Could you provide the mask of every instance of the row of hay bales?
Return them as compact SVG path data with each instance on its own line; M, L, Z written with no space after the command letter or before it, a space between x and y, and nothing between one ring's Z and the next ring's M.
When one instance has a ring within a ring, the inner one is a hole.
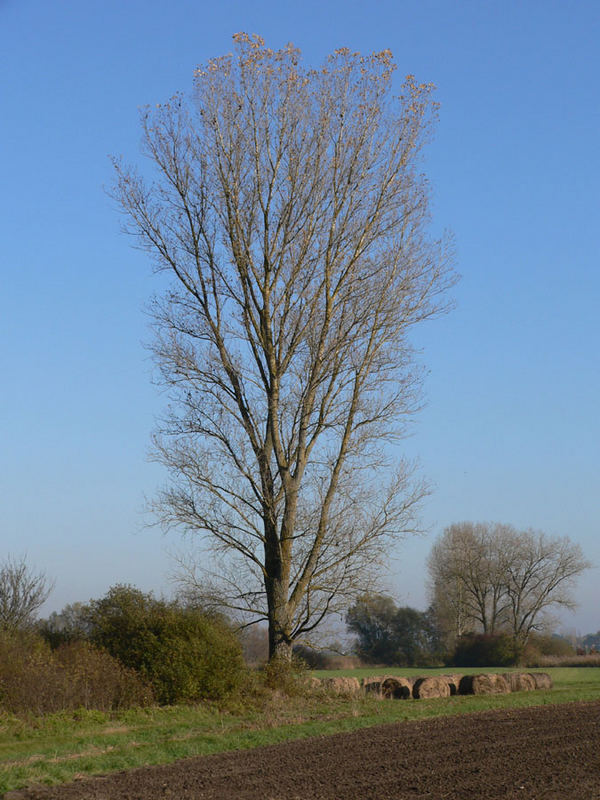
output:
M383 699L416 699L446 697L453 695L479 695L502 694L520 691L529 691L552 688L552 680L547 673L529 673L511 672L502 674L490 673L470 675L454 674L413 678L394 676L365 677L361 681L353 677L311 678L313 688L322 688L332 695L348 695L371 694Z

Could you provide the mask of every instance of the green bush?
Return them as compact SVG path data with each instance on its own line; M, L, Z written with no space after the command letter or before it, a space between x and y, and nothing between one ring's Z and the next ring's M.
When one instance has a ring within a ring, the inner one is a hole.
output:
M224 619L209 616L197 609L183 607L176 603L160 600L133 587L120 585L111 588L105 597L90 604L91 639L121 661L125 666L135 669L151 684L159 703L194 702L203 699L221 700L239 687L244 679L245 670L239 641Z
M454 666L463 667L510 666L518 662L520 655L520 649L509 634L499 633L501 634L467 634L458 639L451 662Z
M2 632L0 636L0 709L13 713L29 712L39 714L82 708L105 711L149 704L153 699L152 691L134 671L127 669L116 659L84 642L64 645L54 652L43 638L33 632Z

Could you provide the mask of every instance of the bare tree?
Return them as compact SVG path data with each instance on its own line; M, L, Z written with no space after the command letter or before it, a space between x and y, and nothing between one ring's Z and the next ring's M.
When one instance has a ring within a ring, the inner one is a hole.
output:
M545 614L551 607L574 607L572 592L574 581L590 564L583 556L580 547L566 538L551 538L534 530L519 531L508 525L464 522L449 526L433 547L428 561L431 600L440 621L451 639L471 630L492 634L500 630L510 630L516 642L525 643L530 633L543 625Z
M551 538L534 531L526 531L515 537L513 552L508 554L506 565L507 573L506 588L507 608L506 612L511 631L516 640L525 643L532 631L539 630L543 615L550 607L572 609L577 607L572 595L575 581L582 572L591 566L591 562L585 559L579 545L573 543L567 538Z
M196 72L192 99L180 96L142 115L145 152L155 168L154 184L117 161L116 194L128 218L127 228L154 257L157 270L170 274L172 285L152 306L156 333L154 355L173 402L154 440L156 458L169 469L173 483L161 493L154 506L164 524L209 534L222 590L229 606L269 621L270 656L289 657L293 639L313 629L345 596L354 595L395 536L415 530L415 509L427 491L406 462L392 464L388 445L404 434L408 418L418 409L420 373L414 366L408 335L413 326L446 310L445 291L454 281L448 244L428 238L427 181L418 173L419 155L436 113L429 86L407 77L399 97L391 95L393 66L389 50L364 57L341 48L316 71L302 67L299 52L291 45L277 51L266 48L260 37L234 36L235 53L214 59Z
M432 549L428 563L432 589L432 602L440 608L445 608L446 615L455 621L455 635L460 635L475 624L485 633L493 633L502 622L506 604L505 590L506 574L504 562L504 545L511 532L507 526L464 522L449 526Z
M430 607L435 617L446 652L450 652L454 649L457 639L471 630L473 622L468 613L465 601L465 591L461 580L450 576L437 575L435 579L429 582L429 591Z
M9 630L16 630L31 627L35 621L35 616L37 611L49 597L54 585L43 572L37 574L33 572L27 564L25 557L17 558L9 556L0 564L0 629Z

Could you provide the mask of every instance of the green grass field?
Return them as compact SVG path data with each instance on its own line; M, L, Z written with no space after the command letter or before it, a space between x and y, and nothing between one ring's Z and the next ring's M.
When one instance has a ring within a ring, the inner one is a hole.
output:
M192 707L183 706L124 711L112 714L84 711L23 718L0 714L0 793L37 783L60 783L80 777L149 764L167 763L179 758L276 743L292 739L351 730L377 724L436 716L469 713L487 709L600 699L600 668L554 668L548 670L554 681L554 690L491 696L454 696L449 698L426 700L383 701L370 697L355 699L326 698L322 696L284 698L274 693L245 711L242 707L226 712L208 706ZM385 674L411 675L442 674L450 670L388 669ZM318 676L353 675L359 677L374 674L374 670L314 672ZM486 671L472 668L461 673Z

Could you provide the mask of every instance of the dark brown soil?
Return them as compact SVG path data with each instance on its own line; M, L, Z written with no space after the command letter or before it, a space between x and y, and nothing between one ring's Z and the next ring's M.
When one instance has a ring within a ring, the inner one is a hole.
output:
M142 768L52 788L9 793L6 798L36 800L153 800L323 800L594 800L600 800L600 701L488 712L368 728L351 733L308 739L252 750L189 759L166 766Z

